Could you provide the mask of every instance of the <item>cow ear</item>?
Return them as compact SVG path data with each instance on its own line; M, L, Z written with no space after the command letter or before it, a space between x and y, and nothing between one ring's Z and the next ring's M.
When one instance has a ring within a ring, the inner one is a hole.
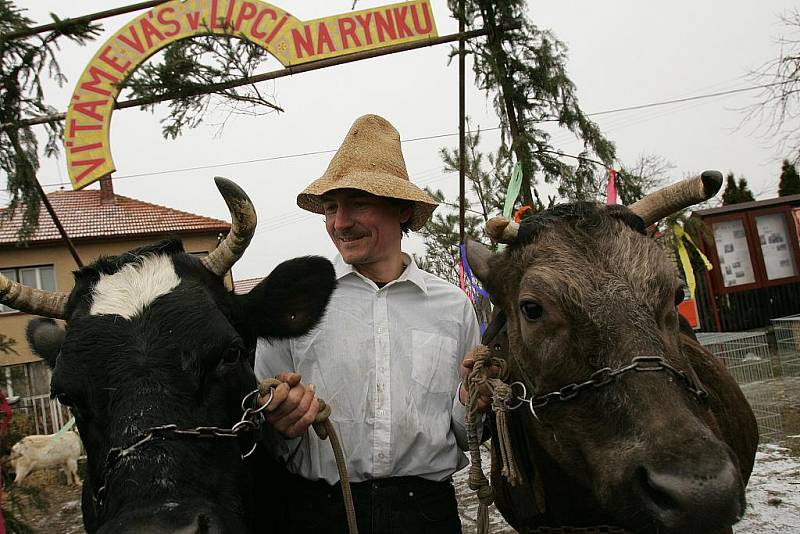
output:
M52 319L39 317L29 321L26 330L26 336L29 344L34 353L42 357L50 368L55 368L57 356L60 352L65 336L65 330Z
M269 338L285 338L301 336L314 327L322 317L336 283L334 267L327 259L315 255L289 260L277 266L269 276L263 280L247 294L238 298L245 300L239 309L243 311L242 320L255 336Z
M468 238L466 239L466 253L468 263L472 271L479 280L486 286L488 282L489 274L489 260L493 255L490 249L481 243Z

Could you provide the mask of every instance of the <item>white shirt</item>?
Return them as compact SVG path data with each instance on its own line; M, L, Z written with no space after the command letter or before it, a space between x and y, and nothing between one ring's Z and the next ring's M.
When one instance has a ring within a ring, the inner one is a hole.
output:
M480 331L471 302L459 288L418 268L408 255L402 254L407 267L399 278L380 288L337 256L334 263L338 282L321 323L305 337L271 342L259 340L255 361L255 373L259 380L286 371L301 373L303 382L316 385L316 395L331 405L333 423L341 439L348 464L348 474L353 482L392 476L418 476L437 481L444 480L468 463L462 450L468 449L464 421L465 409L458 399L460 363L466 353L480 342ZM339 479L330 445L311 432L294 440L275 440L275 452L286 459L289 470L310 480L322 479L332 484Z

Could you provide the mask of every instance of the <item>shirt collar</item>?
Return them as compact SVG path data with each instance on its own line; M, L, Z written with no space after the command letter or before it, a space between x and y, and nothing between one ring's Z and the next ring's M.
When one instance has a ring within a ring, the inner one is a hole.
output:
M426 295L428 291L424 273L416 264L413 258L406 253L402 253L403 261L407 266L395 282L402 282L407 281L412 283L419 287ZM340 254L337 254L333 262L337 280L341 279L346 276L352 274L366 281L369 280L358 272L353 266L344 262ZM374 284L374 282L370 281L369 282Z

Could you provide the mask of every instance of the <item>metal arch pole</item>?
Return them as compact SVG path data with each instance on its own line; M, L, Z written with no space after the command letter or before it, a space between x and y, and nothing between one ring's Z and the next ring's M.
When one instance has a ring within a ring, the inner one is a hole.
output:
M465 41L464 37L465 27L465 13L464 0L459 0L459 94L459 118L460 122L459 129L459 228L460 244L465 243L465 168L466 164L465 113Z
M135 11L147 9L163 4L171 0L152 0L126 6L71 18L67 18L56 22L6 33L0 35L0 41L5 41L22 38L49 31L52 31L71 23L82 23L91 22Z
M45 193L37 178L33 178L33 181L41 199L59 232L62 238L65 242L70 252L78 267L82 268L83 264L74 245L60 221L55 211Z

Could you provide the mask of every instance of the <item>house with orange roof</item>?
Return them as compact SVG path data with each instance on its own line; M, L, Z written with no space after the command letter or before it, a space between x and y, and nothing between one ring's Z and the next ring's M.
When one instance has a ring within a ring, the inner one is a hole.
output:
M203 256L215 248L230 229L230 224L224 221L181 211L114 194L111 179L103 179L100 188L75 191L56 191L46 195L83 263L87 264L101 255L114 255L170 237L180 238L187 252ZM10 220L6 220L0 209L0 272L10 279L45 290L69 292L73 285L73 273L77 265L51 217L42 205L40 212L38 228L25 244L20 243L17 237L21 224L22 207ZM49 393L49 369L30 349L25 338L25 328L31 316L0 305L0 333L15 340L14 353L8 354L0 353L0 385L8 395L27 397Z

